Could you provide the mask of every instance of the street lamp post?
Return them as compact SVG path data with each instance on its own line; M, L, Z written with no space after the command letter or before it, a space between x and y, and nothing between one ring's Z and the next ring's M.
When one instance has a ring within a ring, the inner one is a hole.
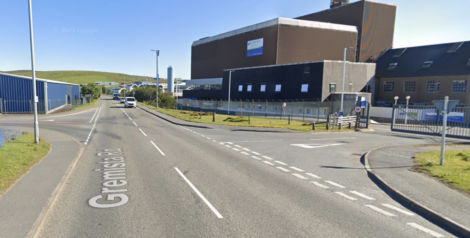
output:
M397 100L400 98L397 96L394 97L395 102L394 104L396 107L397 103Z
M158 96L159 82L158 65L159 50L152 50L150 51L155 51L156 53L156 107L158 110Z
M228 96L228 106L227 113L229 116L230 106L230 99L231 83L231 75L232 71L229 71L229 81Z
M343 65L342 85L341 100L341 104L340 109L339 116L343 116L344 114L344 107L343 109L344 101L345 80L346 64L346 60L347 50L349 49L353 49L353 47L346 47L345 49L344 47Z
M35 143L38 144L39 142L39 131L38 122L37 107L38 99L37 101L36 88L35 65L34 52L34 43L33 28L32 7L31 0L28 1L29 6L30 34L31 55L32 70L32 74L33 94L33 100L34 120L34 131Z

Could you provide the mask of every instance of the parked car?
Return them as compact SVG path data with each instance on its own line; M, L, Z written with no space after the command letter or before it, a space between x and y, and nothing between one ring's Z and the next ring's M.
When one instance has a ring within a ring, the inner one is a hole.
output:
M126 97L125 100L125 105L126 109L127 107L131 107L136 108L136 101L134 97Z
M120 98L120 103L125 103L125 98Z

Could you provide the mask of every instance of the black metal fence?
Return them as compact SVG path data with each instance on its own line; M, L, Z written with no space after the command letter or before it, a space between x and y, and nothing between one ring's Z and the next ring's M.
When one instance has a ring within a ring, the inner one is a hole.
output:
M443 117L440 112L436 107L428 106L395 106L393 109L391 130L394 131L414 133L430 135L442 135L443 121ZM470 139L470 108L458 107L448 113L446 135L449 137Z

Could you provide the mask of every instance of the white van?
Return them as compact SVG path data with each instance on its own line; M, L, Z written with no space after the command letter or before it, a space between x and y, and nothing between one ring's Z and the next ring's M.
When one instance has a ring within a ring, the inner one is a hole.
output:
M136 99L133 97L126 97L125 100L125 105L126 109L127 107L131 107L136 108Z

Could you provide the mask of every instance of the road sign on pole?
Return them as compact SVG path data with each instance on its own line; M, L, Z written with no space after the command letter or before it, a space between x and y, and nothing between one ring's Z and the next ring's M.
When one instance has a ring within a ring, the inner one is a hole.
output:
M362 109L360 106L356 106L354 109L355 112L357 113L361 113Z

